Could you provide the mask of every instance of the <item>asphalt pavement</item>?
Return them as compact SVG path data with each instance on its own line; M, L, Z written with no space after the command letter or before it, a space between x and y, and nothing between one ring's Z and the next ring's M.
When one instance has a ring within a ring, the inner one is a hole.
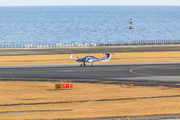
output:
M54 80L54 81L63 79L70 80L76 82L80 82L78 81L85 82L103 83L118 84L125 84L134 83L134 85L163 85L171 87L179 87L180 79L180 62L165 62L163 63L160 62L156 63L126 63L106 64L96 63L93 67L89 64L88 63L86 67L82 66L82 68L79 64L59 65L36 65L14 66L0 66L0 76L1 76L0 80L6 79L15 80L22 80L27 81L25 80L33 81L37 80L37 81L41 80L48 81Z

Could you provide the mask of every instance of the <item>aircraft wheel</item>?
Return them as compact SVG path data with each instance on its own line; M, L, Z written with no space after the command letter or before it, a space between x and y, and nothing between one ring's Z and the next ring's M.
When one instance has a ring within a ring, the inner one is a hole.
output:
M86 66L86 64L83 65Z
M82 64L79 65L82 66Z

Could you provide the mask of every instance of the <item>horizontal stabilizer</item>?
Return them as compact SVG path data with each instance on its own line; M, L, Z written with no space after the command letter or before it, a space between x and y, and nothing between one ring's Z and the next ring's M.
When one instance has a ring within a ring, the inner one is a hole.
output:
M68 58L73 59L77 60L75 59L77 58L72 58L73 54L70 54L72 55Z

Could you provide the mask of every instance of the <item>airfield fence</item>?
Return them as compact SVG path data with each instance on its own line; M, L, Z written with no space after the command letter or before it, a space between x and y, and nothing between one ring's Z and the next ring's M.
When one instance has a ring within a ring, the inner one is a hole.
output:
M92 43L94 42L88 43L83 43L85 44L80 43L64 44L60 43L48 44L0 44L0 48L51 48L68 47L88 47L105 46L120 46L137 45L163 45L176 44L180 44L180 40L142 40L140 41L124 42L120 42L104 43Z

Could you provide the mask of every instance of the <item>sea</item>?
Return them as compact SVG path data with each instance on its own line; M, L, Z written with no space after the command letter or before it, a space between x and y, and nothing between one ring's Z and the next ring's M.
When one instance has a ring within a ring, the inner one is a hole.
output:
M120 43L124 42L126 43L135 41L164 40L180 40L180 6L31 6L25 7L0 7L0 44L51 44L60 43L65 44L80 43L84 44L85 43ZM129 22L131 18L133 22L133 29L129 29L130 24Z

